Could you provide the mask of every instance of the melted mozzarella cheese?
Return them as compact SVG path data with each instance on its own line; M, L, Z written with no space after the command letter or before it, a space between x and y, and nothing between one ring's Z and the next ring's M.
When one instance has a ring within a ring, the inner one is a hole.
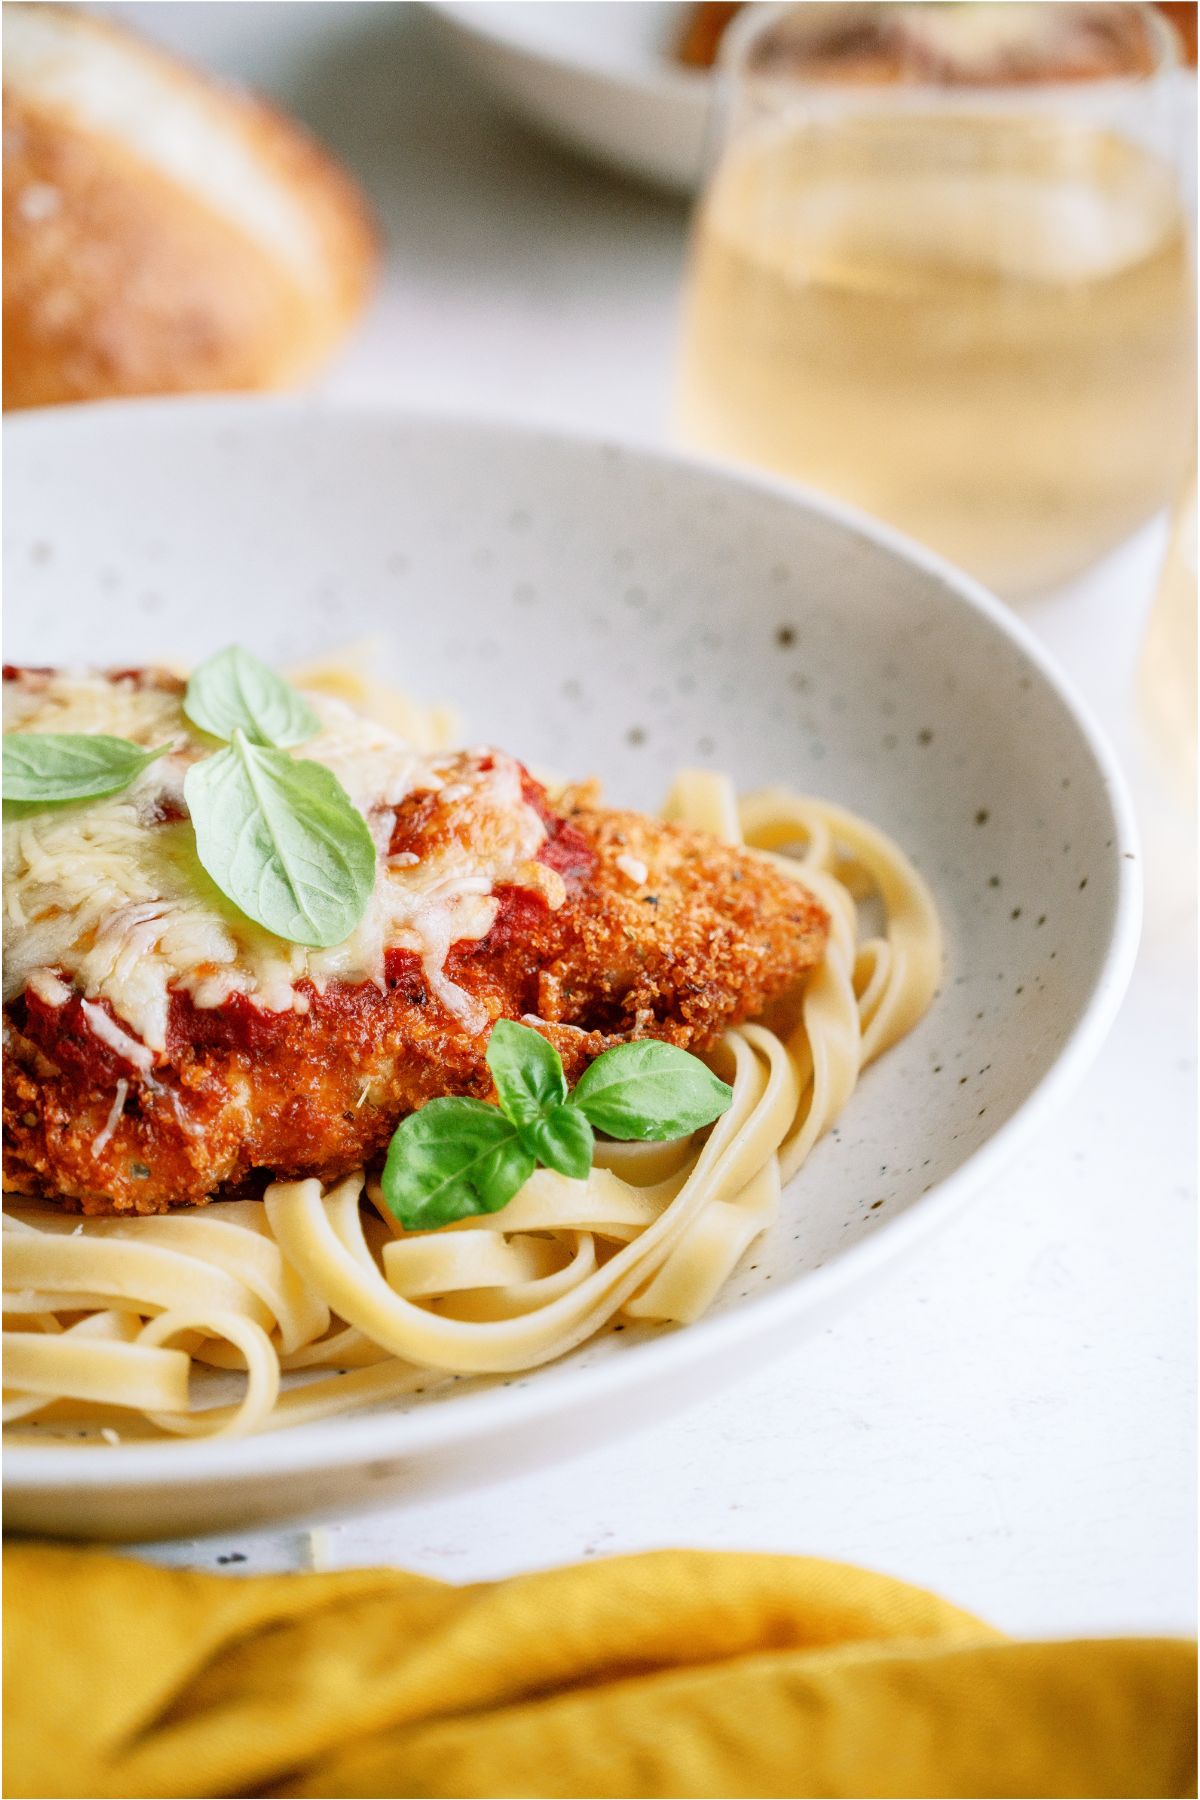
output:
M260 928L224 899L199 864L182 792L187 767L212 750L190 729L178 694L124 680L58 673L5 683L5 730L106 733L171 748L120 794L92 802L33 811L5 824L5 999L29 988L51 1005L82 993L92 1029L133 1066L146 1067L165 1048L172 992L187 992L198 1007L214 1008L241 993L267 1011L307 1010L309 999L296 984L384 982L385 955L393 947L415 952L435 998L471 1030L483 1029L487 1013L445 974L452 944L485 936L496 916L495 886L513 881L539 890L553 907L564 898L561 877L533 860L546 835L540 816L522 798L520 765L499 751L430 756L331 697L308 693L321 722L321 733L294 753L330 767L368 823L377 848L377 877L371 903L350 939L320 951L285 942ZM422 850L389 855L395 808L416 791L436 795L434 817L421 837ZM93 1003L106 1000L119 1024Z

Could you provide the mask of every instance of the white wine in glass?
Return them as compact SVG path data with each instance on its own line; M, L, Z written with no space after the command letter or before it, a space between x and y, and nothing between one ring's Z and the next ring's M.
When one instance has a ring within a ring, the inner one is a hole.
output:
M1004 106L986 90L918 92L884 83L841 105L827 83L807 105L780 104L777 76L771 105L755 109L730 141L697 214L685 306L679 414L682 433L702 448L809 482L900 526L1013 596L1075 575L1177 493L1190 454L1193 323L1191 256L1176 169L1157 149L1108 124L1103 106L1079 104L1083 84L1032 91Z

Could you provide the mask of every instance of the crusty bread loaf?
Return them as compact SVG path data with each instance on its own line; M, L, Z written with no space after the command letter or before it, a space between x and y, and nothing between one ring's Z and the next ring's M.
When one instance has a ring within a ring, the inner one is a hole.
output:
M348 177L294 124L250 96L217 85L125 30L63 6L15 4L4 7L3 403L10 408L119 395L277 387L304 379L340 339L361 307L376 262L372 229L362 199Z

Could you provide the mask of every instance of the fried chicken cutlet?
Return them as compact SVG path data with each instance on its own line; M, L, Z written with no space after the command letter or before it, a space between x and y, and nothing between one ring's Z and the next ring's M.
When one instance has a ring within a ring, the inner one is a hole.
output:
M829 921L807 891L754 852L729 847L682 826L594 805L586 788L556 804L516 760L494 748L425 756L336 702L313 697L323 730L298 753L332 767L370 826L378 851L376 891L368 914L347 943L319 952L273 938L222 898L198 863L182 788L187 766L208 751L181 712L182 683L155 671L83 676L16 670L5 683L10 727L107 733L172 748L121 794L6 821L6 1187L88 1213L152 1213L256 1189L269 1177L335 1179L383 1151L399 1119L436 1095L494 1096L484 1054L493 1021L504 1016L532 1024L557 1045L572 1082L600 1051L631 1037L656 1037L698 1052L797 984L822 954Z

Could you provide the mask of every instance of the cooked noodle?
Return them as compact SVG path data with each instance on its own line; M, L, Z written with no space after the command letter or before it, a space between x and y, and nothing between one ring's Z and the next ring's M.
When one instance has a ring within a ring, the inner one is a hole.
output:
M67 1420L143 1434L234 1435L318 1419L427 1388L452 1375L507 1375L552 1361L619 1321L691 1323L705 1311L751 1243L777 1217L781 1190L849 1100L862 1068L912 1028L931 1002L941 967L941 931L927 887L895 844L863 820L825 802L773 789L739 800L723 775L695 771L679 777L665 815L768 854L819 898L832 921L826 952L794 996L761 1021L730 1030L711 1060L733 1086L733 1104L707 1133L673 1144L602 1144L585 1183L540 1168L503 1210L423 1233L406 1233L391 1217L374 1182L359 1171L324 1191L317 1180L275 1182L260 1200L226 1201L162 1216L86 1218L22 1204L5 1213L5 1425L53 1429ZM237 1371L242 1391L236 1404L197 1405L205 1371ZM859 937L859 902L868 898L883 911L882 935Z

